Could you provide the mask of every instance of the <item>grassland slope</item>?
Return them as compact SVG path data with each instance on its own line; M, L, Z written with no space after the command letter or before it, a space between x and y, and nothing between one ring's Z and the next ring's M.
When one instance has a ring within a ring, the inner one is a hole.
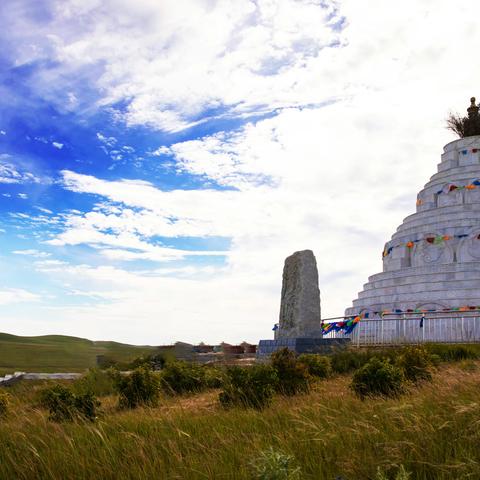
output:
M257 476L252 466L263 452L270 450L291 456L300 469L302 480L351 480L394 479L402 467L411 474L410 480L480 479L480 402L480 362L476 360L441 366L434 372L433 380L411 388L399 398L357 398L349 387L351 375L341 375L318 383L311 393L288 398L276 397L271 407L261 412L236 408L225 410L218 403L218 390L178 397L163 397L157 407L132 410L118 410L114 397L102 397L102 410L96 423L55 423L47 420L48 412L35 408L36 389L41 386L26 381L10 388L11 400L10 414L0 422L0 479L44 480L83 479L183 479L187 480L224 479L247 480L266 478L294 478L285 476Z
M97 355L104 355L119 361L127 361L146 353L154 351L155 347L147 346L137 346L108 341L93 341L81 338L57 335L53 335L30 337L17 336L4 333L0 333L0 374L16 371L67 372L73 372L82 371L95 365Z

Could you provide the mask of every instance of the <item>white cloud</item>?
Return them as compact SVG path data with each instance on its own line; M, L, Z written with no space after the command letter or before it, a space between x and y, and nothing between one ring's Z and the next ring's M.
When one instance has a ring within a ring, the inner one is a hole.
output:
M28 194L24 193L18 193L17 196L22 199L28 199Z
M4 289L0 291L0 306L11 304L20 303L35 302L40 300L40 296L31 292L27 291L23 289Z
M99 252L109 259L126 261L134 260L169 261L195 256L223 256L227 252L219 251L206 251L184 250L158 246L141 239L139 235L134 233L137 228L131 224L132 218L123 223L126 217L113 216L116 226L122 227L113 234L102 233L102 231L110 228L112 218L103 217L104 222L91 222L96 213L91 213L84 217L71 217L67 223L67 229L52 240L45 241L46 244L53 246L78 245L87 245L99 248Z
M93 303L81 306L46 306L36 309L38 324L35 330L41 334L52 330L50 317L61 318L62 322L55 322L55 331L59 333L80 334L88 330L90 338L111 339L113 331L116 339L138 343L151 343L172 342L182 339L188 341L208 340L214 342L248 339L252 341L256 338L258 327L252 322L246 324L245 319L254 309L263 321L263 326L269 328L271 322L266 318L269 310L264 298L267 292L252 283L250 277L238 277L235 285L231 285L229 276L217 271L213 276L211 271L205 277L205 272L195 278L178 278L171 276L171 272L129 272L122 269L107 266L95 267L59 264L47 266L47 272L63 284L76 285L71 289L76 297L91 297ZM248 301L233 292L222 299L221 295L231 287L239 289L248 295ZM25 313L24 328L31 324Z
M15 254L20 255L30 256L38 258L45 258L50 256L52 254L45 252L44 252L34 249L27 249L25 250L16 250L11 253Z
M14 165L11 161L11 156L7 154L0 154L0 183L10 184L31 183L41 183L42 181L40 178L29 172L28 172L21 168Z
M232 238L226 269L218 278L204 279L205 289L211 288L222 301L210 313L211 322L220 322L224 304L232 305L238 296L247 304L237 311L242 312L245 332L250 331L250 340L267 335L278 314L281 274L284 258L296 250L312 248L317 256L324 317L341 315L368 276L381 269L381 248L403 217L414 210L416 192L432 172L440 154L440 146L448 140L448 133L434 128L432 111L419 112L418 120L428 125L423 130L413 123L405 110L398 107L399 117L392 118L390 108L379 109L370 101L372 97L364 96L352 100L346 105L338 103L322 109L288 109L273 118L250 124L232 133L223 133L173 145L161 153L173 155L179 169L201 175L237 190L185 190L163 191L146 182L129 180L107 181L69 171L63 172L65 186L72 191L100 195L109 203L101 205L94 211L69 217L68 229L57 237L59 241L82 241L82 235L99 235L106 230L116 232L115 243L137 236L221 236ZM197 287L184 278L176 285L188 299ZM183 307L185 324L192 325L191 318L199 307L192 301L190 309ZM252 286L262 293L263 305L248 302ZM202 339L202 329L190 326L190 340ZM121 258L132 254L124 251L117 253L112 241L109 254ZM170 308L150 304L150 314L143 312L146 326L155 308ZM235 331L240 332L241 317L237 316ZM393 134L376 135L377 128ZM102 305L101 310L108 316L109 308ZM258 179L269 179L266 185Z
M289 0L263 2L224 0L215 3L189 0L138 1L133 8L131 3L117 0L82 2L70 0L55 3L50 20L46 25L28 25L29 17L21 19L22 38L18 39L18 30L12 29L11 34L19 40L15 45L17 64L26 63L44 57L55 58L59 65L37 75L35 87L52 101L59 102L59 108L70 108L72 95L77 101L87 79L103 92L99 105L112 105L127 101L126 112L117 112L117 118L122 118L130 125L147 124L166 131L179 131L205 121L201 115L206 109L214 113L223 105L227 106L228 115L249 114L254 111L268 111L282 106L322 100L326 97L323 92L312 100L312 88L305 96L301 83L309 76L309 69L323 51L342 41L341 35L332 26L341 19L334 1ZM13 10L6 9L5 16L10 13L12 24L18 23ZM67 81L72 88L58 90L56 86Z
M52 146L58 149L62 149L64 145L63 143L55 142L56 141L52 142Z
M102 143L110 147L112 147L117 143L117 139L114 137L113 136L107 137L101 133L99 132L98 131L96 135L98 140Z
M53 214L53 211L50 210L43 207L37 206L35 206L35 208L42 212L50 215Z
M54 271L58 270L59 267L62 267L68 265L66 262L56 259L51 259L47 260L40 260L35 262L35 266L41 271Z

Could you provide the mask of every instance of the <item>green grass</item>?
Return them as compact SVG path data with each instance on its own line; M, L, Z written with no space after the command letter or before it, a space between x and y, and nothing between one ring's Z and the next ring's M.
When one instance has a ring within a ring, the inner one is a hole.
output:
M374 399L358 400L349 389L351 375L343 375L319 382L311 393L288 398L276 397L271 407L261 412L240 409L224 410L218 405L218 391L189 396L162 399L157 408L118 411L115 397L102 397L103 414L95 424L55 424L47 420L47 413L35 407L35 394L40 385L24 382L10 389L12 396L11 414L6 420L0 421L0 479L188 479L254 479L251 463L258 459L261 452L271 448L292 456L301 470L301 479L334 480L338 475L347 480L374 479L379 466L392 479L402 464L412 474L410 480L480 479L480 401L480 361L470 360L451 365L442 364L434 373L432 382L423 384L397 399Z
M23 337L0 333L0 374L10 373L14 371L45 372L79 372L96 365L96 355L102 354L119 361L127 361L144 354L153 352L156 347L142 346L135 346L113 342L94 341L73 337L54 335L31 337Z

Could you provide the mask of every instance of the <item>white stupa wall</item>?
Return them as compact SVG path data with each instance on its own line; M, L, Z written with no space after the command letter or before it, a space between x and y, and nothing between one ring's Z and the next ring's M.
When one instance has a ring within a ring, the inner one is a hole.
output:
M425 309L448 309L466 306L480 306L480 185L472 186L476 180L480 181L480 136L473 136L451 142L445 146L437 172L419 193L415 213L405 218L384 248L388 254L383 257L383 272L371 276L351 307L346 310L346 316L369 313L369 318L379 318L378 312L385 311ZM446 239L432 243L425 239L440 238ZM453 185L461 188L452 189Z

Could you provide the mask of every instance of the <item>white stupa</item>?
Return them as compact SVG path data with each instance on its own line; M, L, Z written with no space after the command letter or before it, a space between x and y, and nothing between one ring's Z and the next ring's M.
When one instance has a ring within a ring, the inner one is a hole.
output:
M466 136L445 145L438 169L418 195L416 212L406 218L386 244L383 256L383 272L371 276L351 308L346 309L346 316L360 315L378 319L382 312L402 313L423 310L435 312L476 307L480 306L480 138L479 131L473 131L478 135ZM480 125L479 110L473 97L466 121Z

